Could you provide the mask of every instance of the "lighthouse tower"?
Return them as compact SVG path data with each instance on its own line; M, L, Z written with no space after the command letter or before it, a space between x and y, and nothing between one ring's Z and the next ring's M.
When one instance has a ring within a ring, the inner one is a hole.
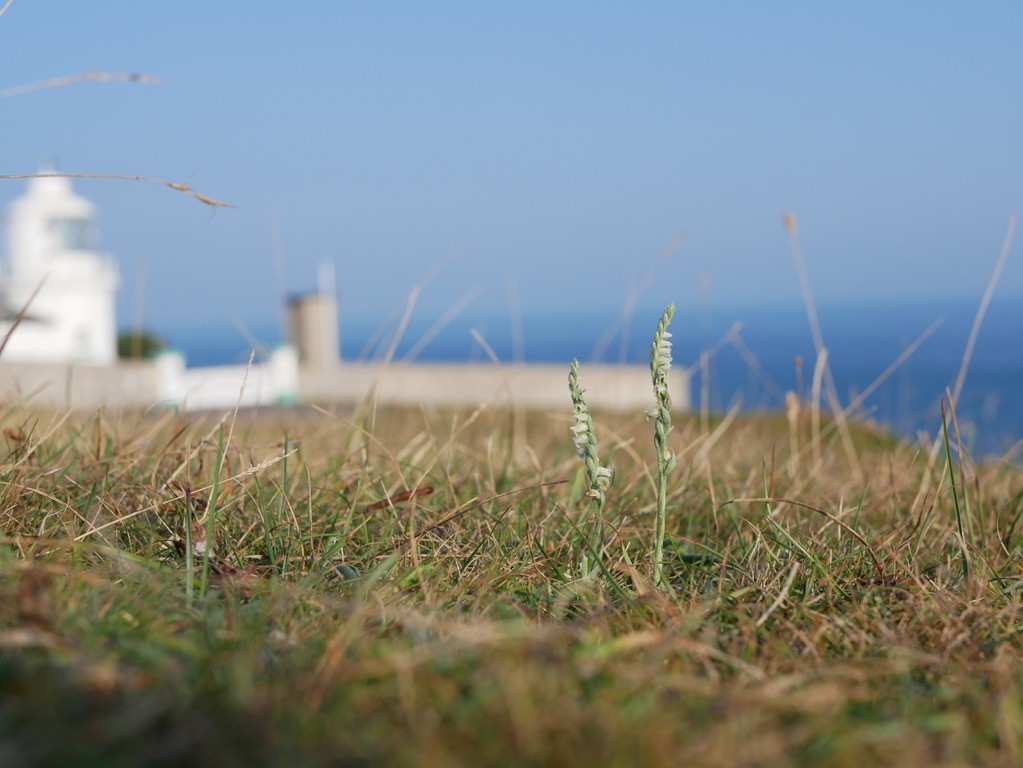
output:
M110 364L116 361L115 292L119 283L118 271L112 259L96 251L95 206L73 192L68 178L44 176L30 179L26 194L12 203L7 212L7 257L0 280L0 341L7 334L19 312L27 306L23 319L16 327L0 357L0 361L49 362L74 362Z

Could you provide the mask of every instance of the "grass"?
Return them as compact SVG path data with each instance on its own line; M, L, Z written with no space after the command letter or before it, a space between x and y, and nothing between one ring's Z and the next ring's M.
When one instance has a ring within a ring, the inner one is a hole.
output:
M617 473L603 513L610 526L602 573L579 579L581 535L575 524L590 501L565 414L509 414L499 411L370 410L353 415L292 411L218 422L209 417L49 416L6 409L0 415L0 759L4 765L682 765L1014 765L1023 760L1023 569L1020 558L1023 480L1016 465L930 467L929 452L849 424L863 482L849 464L843 437L825 423L818 462L797 447L814 445L810 417L737 416L707 445L717 426L677 413L670 441L679 463L667 486L666 590L653 584L651 544L657 511L656 464L649 425L638 419L595 414L602 449Z

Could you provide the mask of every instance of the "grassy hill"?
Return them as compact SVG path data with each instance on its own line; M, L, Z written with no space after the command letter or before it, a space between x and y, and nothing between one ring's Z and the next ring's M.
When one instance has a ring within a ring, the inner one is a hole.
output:
M1012 463L976 467L952 436L933 453L854 425L846 433L793 408L786 417L678 418L668 440L678 465L667 480L665 585L652 580L657 469L651 423L595 413L596 435L615 476L597 520L570 432L571 408L563 414L374 410L346 413L295 411L229 417L33 415L9 408L0 413L0 761L5 765L721 765L1015 765L1023 761L1023 571L1020 554L1023 477Z

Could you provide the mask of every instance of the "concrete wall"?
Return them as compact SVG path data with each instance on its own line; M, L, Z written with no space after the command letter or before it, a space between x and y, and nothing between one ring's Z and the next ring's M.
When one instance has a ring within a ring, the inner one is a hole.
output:
M158 368L150 363L122 363L116 366L76 363L36 363L4 362L0 365L0 402L7 404L22 404L40 407L79 410L93 410L103 406L138 408L150 407L158 401L160 379Z
M0 362L0 402L25 404L45 408L88 410L103 406L121 408L180 407L193 410L230 408L240 403L244 407L295 404L298 388L298 355L292 347L283 347L274 351L266 362L249 366L224 366L186 369L184 357L176 353L164 353L152 361L124 362L109 366L92 364Z
M182 407L191 410L233 408L240 398L243 407L304 403L359 404L375 394L379 404L458 406L475 407L485 403L522 408L564 410L570 408L567 365L411 364L348 363L325 369L299 368L294 347L276 350L269 361L258 365L187 369L180 355L168 354L151 361L115 365L0 363L0 402L32 404L41 407L87 410L102 406L119 408ZM654 406L649 369L645 366L583 365L580 379L589 405L595 409L643 411ZM673 371L669 381L675 408L689 410L689 383L682 371Z
M345 363L332 370L303 370L300 377L299 398L301 402L361 402L374 393L381 404L475 406L490 402L524 408L563 409L570 406L567 365L516 364L497 367L491 364L432 364L422 363L381 365L377 363ZM613 410L646 410L654 406L650 373L648 366L598 365L583 365L580 378L589 407ZM673 371L669 379L673 405L681 411L690 408L689 381L682 371Z

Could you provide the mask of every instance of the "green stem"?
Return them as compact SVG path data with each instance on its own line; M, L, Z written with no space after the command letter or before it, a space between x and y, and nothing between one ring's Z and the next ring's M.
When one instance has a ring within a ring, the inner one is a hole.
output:
M656 522L656 532L653 571L653 580L655 585L663 588L667 586L663 573L664 559L664 541L666 533L666 508L667 486L667 474L663 459L659 461L658 474L658 492Z

